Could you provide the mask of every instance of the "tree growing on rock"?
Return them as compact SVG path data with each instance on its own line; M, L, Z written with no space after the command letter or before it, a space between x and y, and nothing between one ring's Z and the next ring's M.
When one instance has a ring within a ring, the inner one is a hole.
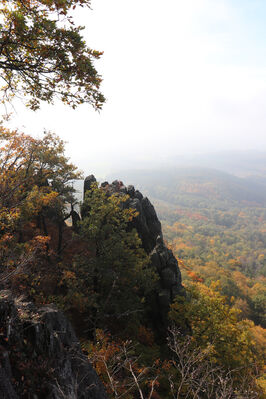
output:
M149 258L141 246L141 241L135 229L129 230L128 225L136 215L136 211L129 209L123 209L122 204L128 197L124 195L114 195L109 196L95 184L87 193L83 206L86 212L80 224L80 233L83 238L88 240L88 244L93 256L89 259L79 258L78 263L80 267L86 270L87 282L92 288L94 301L93 305L92 320L93 327L103 327L110 323L115 327L114 323L134 321L139 320L143 312L147 293L152 289L156 278L149 265Z

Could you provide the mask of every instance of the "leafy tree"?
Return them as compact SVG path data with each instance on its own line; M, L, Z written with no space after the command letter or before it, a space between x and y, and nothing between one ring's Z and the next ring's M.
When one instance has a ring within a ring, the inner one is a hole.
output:
M126 320L139 320L144 310L146 295L153 287L155 276L149 265L149 259L141 245L141 241L135 229L129 230L129 224L136 215L136 211L129 209L123 209L123 205L128 197L116 195L107 196L105 192L96 185L87 193L84 203L82 212L85 216L80 224L80 235L87 240L92 256L88 259L78 259L79 268L85 270L87 285L93 288L94 308L92 321L93 327L106 327L110 322L115 329L115 322Z
M182 336L178 330L174 328L169 330L168 344L172 356L171 367L168 372L168 377L170 385L170 389L173 398L178 399L184 398L189 399L223 399L238 399L242 398L257 399L262 397L262 392L256 381L257 376L250 367L241 368L241 375L239 375L239 369L225 368L218 364L212 359L213 349L212 345L209 345L204 348L195 345L191 336Z
M70 182L80 176L76 169L64 155L64 142L51 133L46 133L43 139L35 139L30 136L0 128L0 135L0 260L2 277L9 276L12 272L20 270L28 257L33 260L32 256L36 248L36 237L41 245L48 243L48 234L45 219L49 213L59 224L66 216L66 204L74 201L73 190ZM35 230L27 239L25 235L26 226L31 223L35 225Z
M258 282L252 287L251 294L251 306L255 316L255 321L259 324L265 328L266 324L266 285Z
M261 366L261 360L260 356L256 356L256 352L253 340L252 330L253 324L249 320L238 321L238 310L228 305L225 297L221 295L215 284L210 287L206 287L203 283L195 283L187 287L188 300L178 297L173 305L169 315L170 319L182 327L182 323L186 320L190 323L192 330L192 334L195 345L203 349L212 346L213 350L213 360L223 367L230 369L248 367L252 368L255 363Z
M99 89L101 79L92 62L100 57L102 53L88 48L81 35L82 27L75 27L70 12L77 6L90 6L90 0L1 0L0 39L0 63L1 77L4 84L2 88L4 102L8 101L15 95L27 99L27 105L35 111L40 105L40 101L51 103L56 97L74 108L79 104L88 103L99 110L105 100Z
M57 200L63 205L74 201L74 190L70 182L82 176L73 164L69 163L67 158L64 155L64 142L55 135L50 133L46 133L43 139L35 139L28 135L18 133L17 131L11 131L1 128L0 131L0 144L2 144L0 156L1 179L0 192L0 204L2 208L5 207L11 208L15 206L20 208L21 212L27 213L27 211L32 212L34 206L36 211L38 207L38 198L43 195L54 197L52 193L56 193ZM22 206L31 198L31 206Z

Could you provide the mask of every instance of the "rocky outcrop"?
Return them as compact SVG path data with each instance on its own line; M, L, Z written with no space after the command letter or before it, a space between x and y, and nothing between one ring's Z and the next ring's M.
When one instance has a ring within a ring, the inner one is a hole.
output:
M150 255L152 268L154 266L160 277L160 285L157 291L158 315L165 326L166 319L169 307L176 295L184 295L184 289L181 283L181 274L178 265L178 263L171 250L167 248L163 240L163 235L160 222L153 206L147 197L145 197L131 185L127 187L120 181L116 180L112 183L105 182L101 184L101 188L109 195L116 193L119 195L128 195L128 200L122 203L124 207L135 209L138 213L131 226L135 227L142 241L143 248ZM95 176L91 175L85 178L84 187L84 192L89 191L91 186L96 181Z
M75 334L70 324L63 314L52 305L39 308L22 300L14 300L9 291L0 291L0 397L4 399L65 399L107 399L105 391L94 370L82 352Z

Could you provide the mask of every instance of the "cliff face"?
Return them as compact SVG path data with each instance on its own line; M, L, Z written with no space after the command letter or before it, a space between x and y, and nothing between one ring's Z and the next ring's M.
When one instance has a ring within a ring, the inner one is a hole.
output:
M117 180L112 183L105 182L101 184L101 188L109 195L116 193L120 195L128 195L129 197L127 201L122 206L134 209L138 212L138 216L133 220L132 227L135 227L142 241L143 247L151 259L151 266L158 272L160 279L160 283L156 294L158 307L157 311L162 324L165 325L169 306L172 302L175 296L184 294L184 289L181 283L181 274L178 265L178 263L171 250L167 248L163 240L163 235L160 222L153 206L147 197L143 197L143 195L131 185L127 187L120 181ZM84 194L90 189L92 184L96 182L95 176L91 175L85 178L84 187Z
M27 303L20 300L14 300L9 291L0 291L0 395L1 399L62 399L66 398L77 399L107 399L104 389L92 367L82 353L76 336L70 324L63 314L51 305L37 308L31 303Z

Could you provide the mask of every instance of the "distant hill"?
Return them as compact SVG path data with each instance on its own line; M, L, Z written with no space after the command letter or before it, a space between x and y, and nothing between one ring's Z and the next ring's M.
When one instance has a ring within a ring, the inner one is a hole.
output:
M121 180L126 184L132 184L139 188L152 198L156 200L161 200L174 205L189 207L203 207L213 205L216 207L237 206L262 206L266 205L266 177L250 176L246 178L242 178L215 169L190 167L191 168L167 168L159 170L135 170L118 172L108 178Z
M266 152L253 151L224 151L202 154L193 154L178 158L171 159L171 165L177 167L197 167L214 169L218 170L241 177L254 176L262 176L266 177Z

